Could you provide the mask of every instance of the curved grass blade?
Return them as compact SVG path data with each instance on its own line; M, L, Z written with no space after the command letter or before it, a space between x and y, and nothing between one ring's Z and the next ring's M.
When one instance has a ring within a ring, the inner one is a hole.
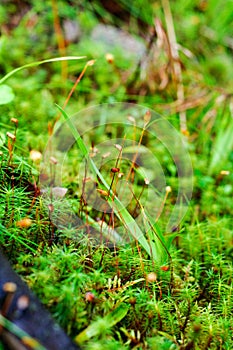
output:
M81 217L82 219L85 223L90 225L96 229L99 230L101 229L102 232L104 237L110 242L116 243L119 244L123 244L123 240L121 236L118 234L116 230L115 230L106 223L106 222L103 221L99 222L101 223L97 222L88 215L82 215L81 213Z
M74 341L79 344L81 344L86 341L95 336L101 335L103 331L103 326L105 331L109 329L122 320L126 315L129 309L129 305L122 303L120 305L116 307L113 311L106 315L105 317L95 321L91 324L84 330L78 335L75 337Z
M88 150L81 137L81 136L76 128L73 124L69 117L66 113L60 106L56 104L57 107L62 114L71 130L72 133L79 148L82 153L83 157L87 159L92 169L92 170L99 179L104 187L108 191L109 195L106 199L118 217L124 225L128 230L132 237L138 241L151 257L152 259L157 260L157 253L154 244L149 244L143 233L132 216L130 214L123 204L116 195L112 191L92 159L89 155Z
M7 74L1 79L0 80L0 84L2 84L13 75L22 70L28 68L33 67L46 63L50 63L59 61L72 60L77 60L85 58L85 56L67 56L63 57L60 57L38 61L27 64L17 68L13 70Z

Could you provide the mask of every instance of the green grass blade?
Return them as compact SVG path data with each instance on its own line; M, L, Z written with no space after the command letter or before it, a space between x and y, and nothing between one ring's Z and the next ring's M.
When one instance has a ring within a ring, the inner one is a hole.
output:
M163 265L166 260L168 256L168 252L167 245L161 230L159 226L151 216L142 208L141 208L143 216L143 219L149 241L152 242L151 245L153 244L156 251L157 261L161 266L162 263Z
M220 130L220 131L213 147L212 156L209 167L209 173L210 175L216 171L220 171L224 165L224 164L226 160L233 148L233 120L231 117L229 125L228 124L226 129Z
M41 345L35 338L33 338L20 328L16 325L4 317L0 314L0 326L2 327L11 333L18 338L19 338L20 343L30 347L30 349L37 350L46 350L46 348Z
M116 230L115 230L111 227L105 222L98 223L88 215L84 214L82 215L81 213L81 218L85 223L90 225L96 229L97 230L101 230L101 231L103 235L107 240L116 244L123 244L124 242L122 238L117 232Z
M123 303L120 304L120 305L116 307L113 311L108 314L103 318L96 321L95 321L91 324L84 330L78 335L74 339L76 343L81 344L86 341L95 336L101 335L103 332L109 329L122 320L126 315L128 311L129 307L130 306Z
M1 79L0 80L0 84L2 84L13 75L22 70L28 68L33 67L46 63L50 63L59 61L72 60L77 60L85 58L85 56L67 56L65 57L60 57L49 59L44 60L30 63L17 68L13 70L7 74Z
M144 235L144 234L139 227L134 219L116 195L112 191L93 161L89 156L89 152L80 135L78 131L64 110L58 105L56 105L62 114L66 121L75 139L77 144L83 155L88 161L92 169L92 170L99 179L109 194L109 197L106 199L111 206L118 217L127 229L132 237L138 241L141 245L153 259L157 260L158 258L156 250L153 244L150 245ZM114 200L111 199L114 198Z

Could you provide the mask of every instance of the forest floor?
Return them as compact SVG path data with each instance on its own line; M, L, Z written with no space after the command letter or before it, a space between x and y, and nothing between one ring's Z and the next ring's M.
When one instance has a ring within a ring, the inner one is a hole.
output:
M16 1L4 1L0 6L1 35L0 40L0 202L0 242L2 250L16 271L43 303L56 321L76 343L86 350L155 349L233 349L233 280L232 196L233 192L233 132L232 105L233 71L232 56L233 50L232 1L214 1L135 1L130 6L124 1L92 1L81 4L75 1L53 0L36 1L32 0L20 4ZM65 57L60 62L51 59Z

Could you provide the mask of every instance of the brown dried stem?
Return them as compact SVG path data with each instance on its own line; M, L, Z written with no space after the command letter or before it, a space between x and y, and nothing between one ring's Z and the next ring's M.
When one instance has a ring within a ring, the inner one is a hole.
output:
M165 19L167 28L170 51L173 68L174 80L177 86L177 101L180 105L184 103L184 89L182 79L182 70L177 47L178 47L176 37L173 20L172 14L170 6L169 0L161 0L163 9L165 15ZM187 131L186 115L186 111L182 109L179 113L180 121L180 126L181 132L185 134Z
M54 30L56 35L58 46L59 53L61 57L64 56L66 56L66 52L65 41L61 26L60 22L58 9L58 5L56 0L52 0L51 2L52 6L53 18L54 26ZM65 61L61 61L61 73L63 81L66 81L67 77L67 61L63 60Z

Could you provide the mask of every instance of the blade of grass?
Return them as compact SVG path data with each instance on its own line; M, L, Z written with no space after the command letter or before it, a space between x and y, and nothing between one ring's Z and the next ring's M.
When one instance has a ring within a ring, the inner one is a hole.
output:
M151 257L152 259L157 260L158 258L154 244L149 245L143 233L139 227L134 219L119 199L113 192L108 184L105 180L93 161L89 155L88 150L81 137L78 131L73 124L71 120L64 110L58 105L56 105L59 110L62 114L66 121L72 133L79 148L82 153L83 157L87 159L90 165L92 170L99 179L105 188L109 195L106 199L111 206L115 209L114 211L118 217L124 225L129 231L132 237L138 241Z
M138 203L140 204L143 217L143 221L145 226L147 235L148 237L148 241L150 242L150 246L154 245L153 246L156 252L157 259L156 260L157 263L162 264L166 259L169 254L168 250L167 249L165 240L159 227L149 215L141 205L142 204Z
M128 311L129 307L130 306L123 303L120 304L120 305L116 307L113 311L108 314L103 318L99 320L95 321L91 324L84 330L78 335L75 337L74 341L79 344L81 344L86 341L95 336L101 335L103 331L103 324L105 329L105 330L110 328L112 327L123 319L126 315Z
M209 167L209 174L212 175L215 171L222 170L221 168L223 167L226 160L232 150L233 146L233 120L231 117L230 122L227 126L227 128L220 130L217 138L214 145L212 153L212 156Z
M46 348L39 343L35 338L33 338L27 333L10 321L0 314L0 326L2 327L18 338L19 338L20 343L30 347L30 349L37 350L46 350Z
M88 215L84 214L82 215L81 213L81 217L84 222L88 225L88 224L95 228L96 229L101 231L106 239L114 243L119 244L123 244L123 240L121 236L118 234L116 230L115 230L106 223L106 222L103 221L99 222L101 223L97 222Z
M28 68L34 67L45 63L49 63L53 62L69 60L76 60L85 58L85 56L67 56L65 57L60 57L49 59L44 60L30 63L17 68L13 70L7 74L1 79L0 80L0 84L2 84L13 75L22 70Z

